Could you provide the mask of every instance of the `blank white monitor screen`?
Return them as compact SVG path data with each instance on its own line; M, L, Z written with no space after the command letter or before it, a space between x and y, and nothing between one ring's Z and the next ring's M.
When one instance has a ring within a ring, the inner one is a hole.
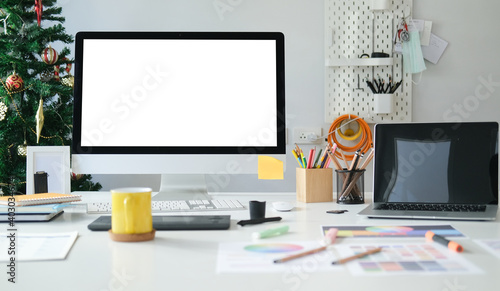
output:
M124 39L90 39L83 42L84 49L83 62L81 146L273 146L277 146L276 123L277 106L276 89L276 44L274 40L235 40L159 39L152 40ZM269 134L261 134L262 128L268 128Z
M99 174L204 173L214 173L236 161L241 167L241 173L256 173L255 155L275 155L284 160L285 146L284 35L278 32L79 32L76 36L75 67L75 88L73 144L73 171L79 173Z

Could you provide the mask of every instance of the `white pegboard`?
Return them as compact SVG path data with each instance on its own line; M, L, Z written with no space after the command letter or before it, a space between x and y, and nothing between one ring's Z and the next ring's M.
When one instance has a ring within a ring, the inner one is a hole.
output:
M411 74L403 73L402 55L393 52L393 38L401 19L410 16L412 5L412 0L388 0L390 9L386 10L371 10L372 0L325 0L325 122L330 123L340 116L346 114L353 114L361 117L369 123L388 122L409 122L412 118L412 83ZM371 80L379 77L387 81L390 75L395 81L404 80L394 96L394 109L392 113L386 114L374 114L374 98L373 94L366 84L366 79ZM359 59L362 54L371 55L372 52L386 52L392 57L388 59Z

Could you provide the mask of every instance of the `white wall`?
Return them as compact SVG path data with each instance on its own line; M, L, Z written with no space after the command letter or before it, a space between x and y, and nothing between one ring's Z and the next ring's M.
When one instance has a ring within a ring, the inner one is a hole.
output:
M323 81L324 64L323 55L323 37L324 1L314 0L148 0L141 1L127 0L61 0L58 4L63 7L63 14L66 18L65 27L70 34L85 30L212 31L282 31L286 38L286 95L288 128L318 126L328 129L329 125L324 123L323 102L324 98ZM413 86L413 121L447 121L458 120L467 121L500 120L500 116L497 112L500 107L500 59L499 55L500 37L495 20L500 9L500 2L495 0L485 0L475 3L463 0L416 0L413 5L413 18L433 21L433 32L450 43L439 63L435 65L427 62L427 68L418 84ZM252 175L225 177L214 177L224 186L224 191L236 192L243 191L295 191L295 161L291 154L287 158L287 167L284 181L261 181ZM105 189L132 184L157 187L158 177L140 176L136 178L94 175L95 179L103 184ZM371 190L371 171L367 171L366 190ZM287 153L291 153L293 143L290 129ZM106 64L103 64L103 79L106 75ZM489 86L484 86L482 80L490 80Z

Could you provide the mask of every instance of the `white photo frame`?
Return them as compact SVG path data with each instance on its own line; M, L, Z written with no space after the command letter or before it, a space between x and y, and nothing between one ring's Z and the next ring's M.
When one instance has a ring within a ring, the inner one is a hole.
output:
M26 194L34 194L34 174L38 171L45 171L48 175L48 192L66 194L70 194L71 190L71 181L70 177L71 173L70 164L70 146L28 146L27 149L26 190Z

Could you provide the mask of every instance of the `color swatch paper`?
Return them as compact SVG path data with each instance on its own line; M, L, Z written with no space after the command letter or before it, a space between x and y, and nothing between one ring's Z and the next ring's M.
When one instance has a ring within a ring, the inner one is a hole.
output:
M463 255L452 252L445 247L435 243L429 242L427 243L372 244L338 244L333 246L338 253L338 259L364 252L371 249L379 247L383 248L381 252L358 259L345 264L353 276L354 275L385 276L404 275L424 275L447 274L472 274L483 273L480 269L465 259Z
M367 238L378 237L425 237L425 233L430 230L436 234L448 237L461 237L464 235L450 225L422 225L400 226L383 226L322 226L322 231L324 235L331 228L337 228L338 230L337 237Z

